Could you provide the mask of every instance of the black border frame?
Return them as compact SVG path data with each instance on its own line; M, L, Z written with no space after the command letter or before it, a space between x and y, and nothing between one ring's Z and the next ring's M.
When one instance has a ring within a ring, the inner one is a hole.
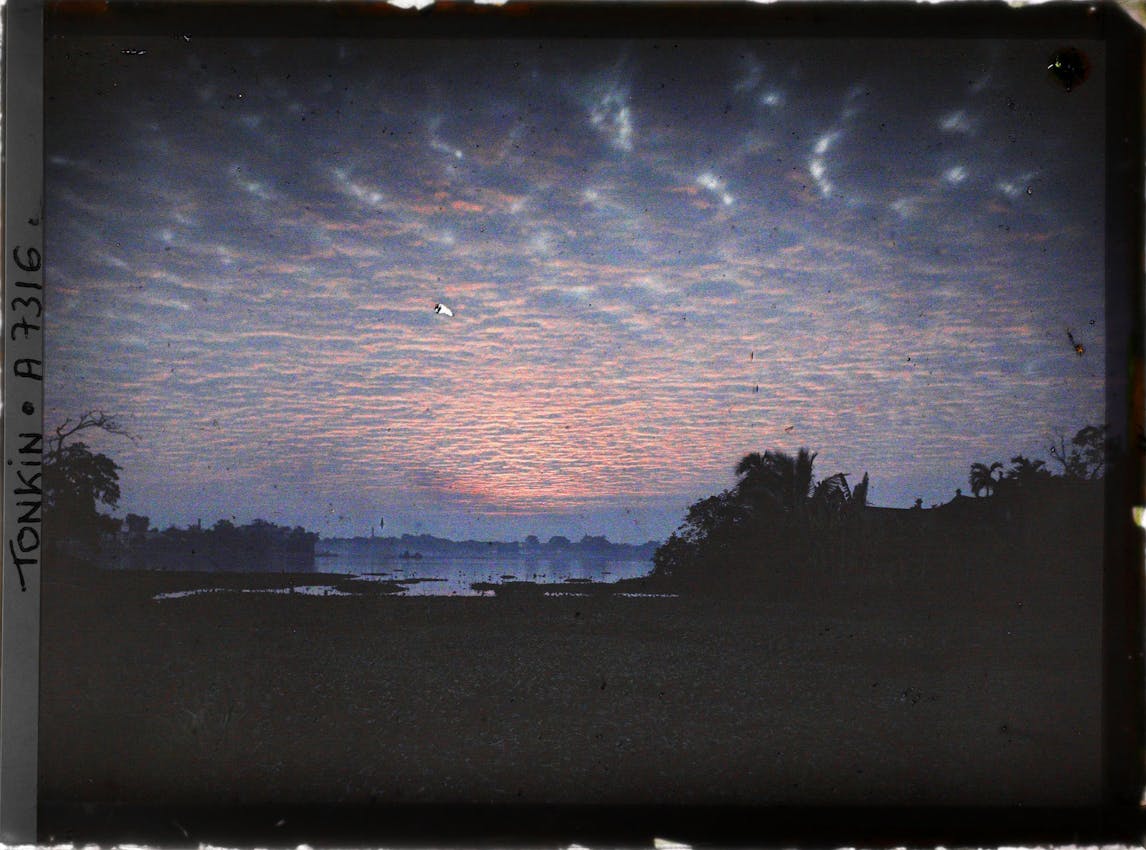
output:
M750 5L725 3L511 3L501 7L442 2L423 11L405 11L376 0L326 3L93 0L10 0L4 11L6 190L22 166L14 135L36 119L21 113L10 92L23 30L18 20L43 7L43 34L128 35L139 34L385 36L640 36L893 37L1101 39L1107 46L1106 101L1106 317L1108 332L1107 419L1126 439L1108 477L1103 602L1103 806L1072 809L900 809L593 807L262 807L253 809L149 808L102 805L39 805L39 830L27 823L28 763L0 744L0 839L7 841L256 844L263 847L321 843L475 844L649 846L654 835L688 843L854 845L1142 842L1143 831L1144 738L1142 533L1129 516L1131 505L1146 504L1142 463L1146 450L1143 338L1143 33L1113 2L1052 4L1017 9L1002 5L850 3ZM31 689L27 667L26 624L13 622L14 564L4 551L3 641L0 671L0 739L12 744L26 705L11 706ZM13 456L13 416L23 397L10 372L11 342L5 352L6 456ZM18 205L6 194L5 261L17 237ZM6 308L15 271L6 265ZM38 579L35 575L36 631L38 635Z

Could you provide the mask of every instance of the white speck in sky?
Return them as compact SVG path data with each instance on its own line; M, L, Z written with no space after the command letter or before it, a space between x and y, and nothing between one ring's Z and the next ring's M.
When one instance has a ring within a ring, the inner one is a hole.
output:
M705 172L698 177L696 182L702 187L712 192L718 196L723 204L727 206L734 202L734 198L730 193L726 191L726 182L710 172Z
M968 176L967 169L961 165L954 165L943 172L943 180L950 185L955 186L959 185L965 182Z
M959 110L943 115L938 124L939 128L944 132L971 135L974 130L974 125L964 110Z

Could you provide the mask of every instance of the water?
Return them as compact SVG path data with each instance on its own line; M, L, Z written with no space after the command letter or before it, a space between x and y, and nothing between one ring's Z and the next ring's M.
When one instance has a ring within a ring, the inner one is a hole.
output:
M477 582L499 584L508 581L524 581L560 585L573 592L578 582L610 583L623 579L647 576L653 568L651 560L625 559L579 554L554 557L492 553L488 556L441 556L431 554L413 558L351 550L349 546L322 541L317 549L331 555L315 558L315 569L320 572L357 575L366 580L405 582L406 595L479 595L471 586Z
M642 557L649 549L617 546L594 550L577 547L564 550L546 546L523 551L500 545L466 544L432 543L416 554L403 547L403 542L391 540L320 540L313 564L306 569L315 573L354 577L352 582L341 581L338 588L317 584L284 589L246 589L242 592L291 593L326 596L341 596L370 591L369 583L397 584L403 596L475 596L496 594L496 587L507 582L528 582L550 586L546 595L584 595L586 589L579 586L584 583L610 584L618 580L645 577L654 569L651 557ZM173 599L210 592L222 592L223 588L204 588L158 595L156 599ZM212 561L213 571L245 571L242 563L227 564L225 557ZM257 572L299 572L298 565L285 563L266 565ZM475 590L473 584L494 585L493 589ZM449 546L453 551L441 551Z
M229 591L217 588L204 588L163 593L158 594L152 597L156 601L171 599L177 599L200 595L230 592L274 594L296 594L318 596L349 596L353 594L324 585L314 585L312 586L296 586L281 588L246 588Z

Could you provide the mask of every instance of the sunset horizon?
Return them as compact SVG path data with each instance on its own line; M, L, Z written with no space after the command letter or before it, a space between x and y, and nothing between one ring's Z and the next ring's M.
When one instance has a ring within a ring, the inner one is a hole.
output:
M329 821L344 844L453 840L649 845L665 835L688 844L854 843L854 829L905 846L952 832L974 845L1005 809L1010 831L1115 822L1137 811L1141 656L1122 652L1140 632L1143 360L1138 269L1142 33L1119 7L890 7L649 4L438 4L419 10L350 2L208 7L112 1L105 9L55 3L43 11L43 241L18 241L15 264L41 273L11 284L16 385L11 388L9 607L28 619L38 737L26 772L41 836L102 841L141 817L158 845L269 831L292 847Z
M121 465L119 513L147 514L157 527L260 518L333 536L422 533L461 540L596 535L631 544L666 539L695 500L735 484L734 466L748 452L816 450L816 475L871 476L870 503L901 507L950 501L974 462L1048 456L1051 439L1104 421L1105 353L1102 87L1082 85L1069 94L1046 79L1051 42L933 41L899 45L896 69L863 62L891 42L629 40L391 42L380 52L366 42L148 38L92 39L49 62L46 225L50 280L46 430L89 409L113 414L135 440L91 432L83 440Z

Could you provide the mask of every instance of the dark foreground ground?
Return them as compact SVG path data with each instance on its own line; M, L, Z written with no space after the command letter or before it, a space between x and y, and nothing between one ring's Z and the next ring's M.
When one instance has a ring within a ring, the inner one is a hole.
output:
M1087 582L969 582L958 577L800 582L770 596L716 599L591 597L404 598L372 593L341 598L221 593L155 601L156 593L219 584L219 575L84 572L46 578L41 696L41 800L148 803L393 803L398 802L934 804L1070 805L1093 802L1099 792L1100 710L1098 591ZM320 584L311 574L227 576L236 585Z
M1077 805L1095 802L1100 789L1100 585L1094 576L1044 576L1035 581L963 575L801 578L774 592L722 599L589 597L403 598L376 592L350 596L210 594L155 601L154 594L220 584L218 575L60 571L45 575L42 651L41 799L48 802L104 801L230 804L443 802L795 804ZM235 585L319 584L346 580L312 575L228 576Z

